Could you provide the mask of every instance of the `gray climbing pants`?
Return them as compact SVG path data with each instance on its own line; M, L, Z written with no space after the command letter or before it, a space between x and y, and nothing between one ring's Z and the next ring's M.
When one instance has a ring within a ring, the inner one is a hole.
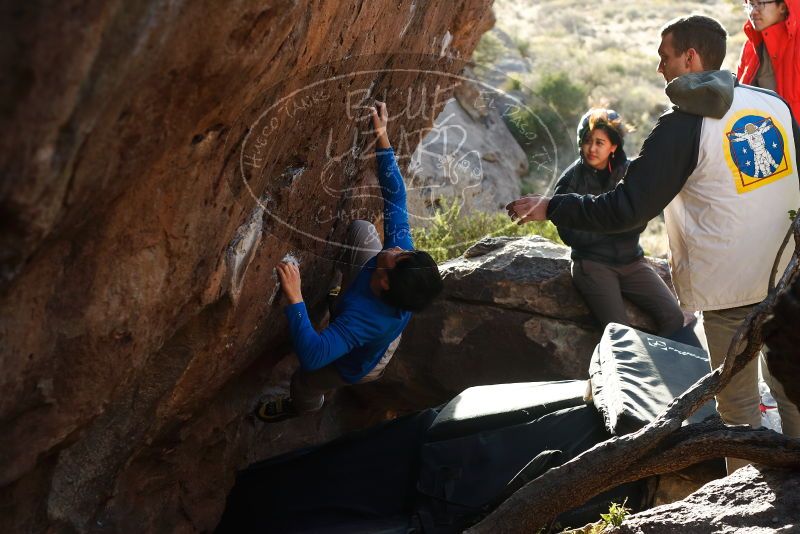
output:
M613 265L587 260L573 260L571 268L573 282L602 328L611 322L630 325L623 301L624 296L652 317L656 323L658 336L667 337L683 326L684 316L676 298L666 284L647 261L642 258L626 265Z

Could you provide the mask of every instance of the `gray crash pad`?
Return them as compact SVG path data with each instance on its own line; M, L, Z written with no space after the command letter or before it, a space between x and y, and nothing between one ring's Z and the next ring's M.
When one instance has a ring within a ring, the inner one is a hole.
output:
M528 422L554 411L586 404L583 398L587 388L587 380L568 380L562 381L503 384L471 387L465 390L443 407L428 431L428 441L451 439L484 431Z
M606 328L600 341L595 350L590 363L590 379L593 403L603 417L607 430L614 435L621 435L636 431L655 419L673 400L710 371L707 353L702 349L670 340L615 323L610 323ZM717 412L713 400L706 403L689 418L688 423L698 422Z

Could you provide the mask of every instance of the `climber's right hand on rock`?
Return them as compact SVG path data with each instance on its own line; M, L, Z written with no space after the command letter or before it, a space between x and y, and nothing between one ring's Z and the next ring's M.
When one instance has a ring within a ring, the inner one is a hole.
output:
M289 262L282 262L277 265L276 269L281 283L281 287L283 292L290 304L295 304L303 301L301 290L301 279L299 269L295 263Z

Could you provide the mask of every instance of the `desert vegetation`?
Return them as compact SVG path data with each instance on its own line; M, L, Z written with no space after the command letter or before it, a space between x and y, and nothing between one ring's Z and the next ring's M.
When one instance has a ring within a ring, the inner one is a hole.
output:
M528 154L529 172L522 182L522 193L550 193L558 176L578 156L575 141L575 126L586 109L593 106L610 107L621 113L631 130L626 139L626 153L634 158L659 115L668 109L669 103L664 93L664 79L656 72L661 26L671 18L692 13L710 15L720 20L729 32L728 54L722 68L734 70L744 36L742 29L744 18L740 1L730 0L673 2L662 0L647 0L639 2L602 1L590 5L572 0L496 0L494 9L497 21L493 30L484 34L473 57L479 76L501 75L503 79L498 89L514 96L526 105L508 110L504 115L509 128ZM642 235L642 243L648 254L665 257L667 249L663 220L656 218Z

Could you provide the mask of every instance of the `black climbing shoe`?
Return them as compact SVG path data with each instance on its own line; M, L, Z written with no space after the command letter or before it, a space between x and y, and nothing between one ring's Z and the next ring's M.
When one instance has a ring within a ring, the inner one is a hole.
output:
M298 415L294 409L290 398L280 398L271 397L260 401L254 413L257 418L265 422L278 422Z

